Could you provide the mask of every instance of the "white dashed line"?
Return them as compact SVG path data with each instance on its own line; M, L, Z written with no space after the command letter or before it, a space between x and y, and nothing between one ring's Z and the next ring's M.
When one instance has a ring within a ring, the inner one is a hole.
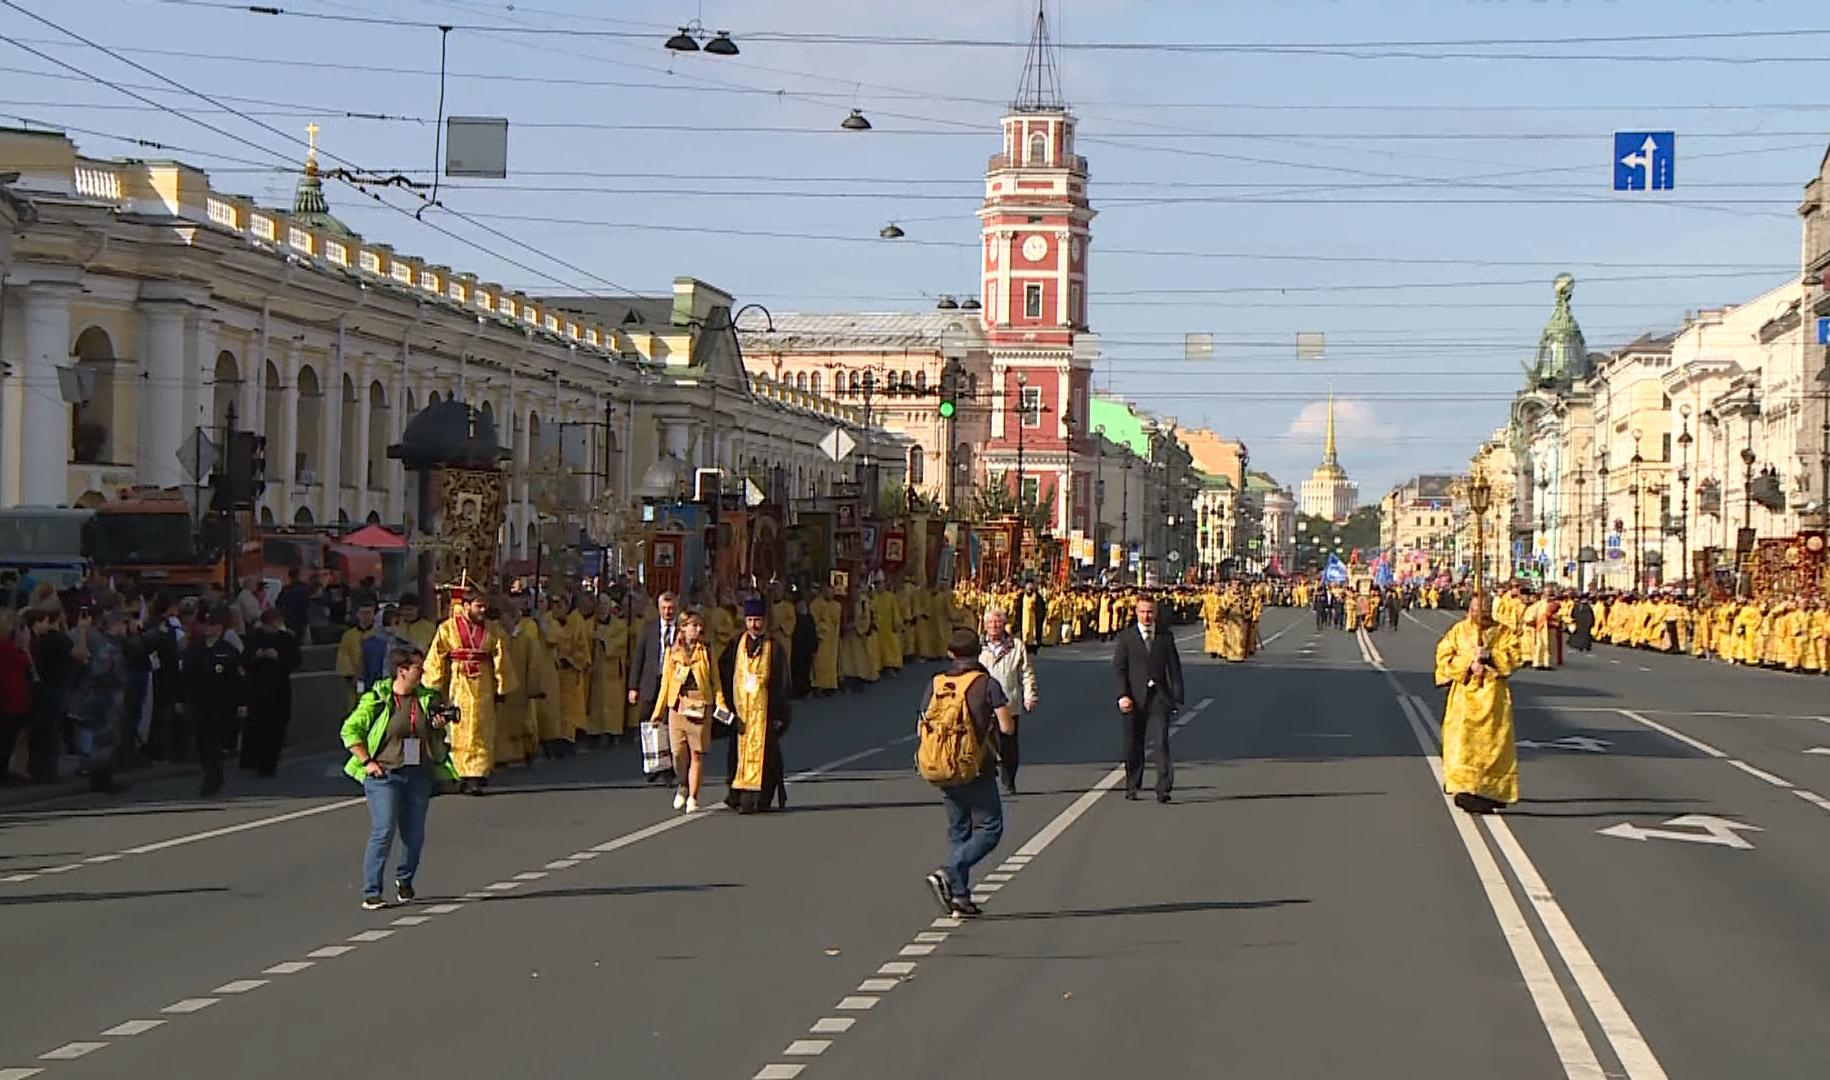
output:
M418 926L430 921L432 917L423 915L410 915L408 916L402 916L392 921L390 925L404 927Z
M186 1015L195 1013L218 1003L220 999L205 997L187 998L166 1007L160 1011L170 1014Z
M341 945L335 945L318 948L305 955L314 959L328 959L340 957L354 950L355 946Z
M778 1063L767 1066L754 1075L753 1080L794 1080L805 1067L800 1064L788 1064Z
M874 1007L878 1002L878 998L871 996L863 996L847 996L841 999L836 1007L840 1010L849 1011L866 1011Z
M514 875L514 880L526 882L539 880L547 877L550 871L529 871Z
M104 1036L111 1037L130 1037L139 1035L163 1025L168 1021L160 1019L137 1019L128 1021L100 1033Z
M906 976L912 973L918 965L911 961L892 961L885 963L879 967L878 972L883 975Z
M314 961L288 961L276 964L264 970L262 974L277 975L286 975L295 974L314 966Z
M559 859L545 864L545 869L550 871L568 869L578 864L578 860L570 859Z
M897 955L919 957L931 955L935 950L937 946L930 944L910 944L902 947Z
M522 882L516 881L500 881L492 883L484 888L489 892L504 892L519 888Z
M241 994L251 991L267 984L269 980L259 979L242 979L226 983L212 990L212 994Z
M53 1061L72 1060L79 1058L108 1045L106 1042L90 1041L75 1041L40 1055L40 1059Z
M123 857L120 853L108 853L91 856L83 860L84 863L91 864L101 864L119 860Z
M949 937L949 933L938 931L928 931L919 933L915 936L914 941L918 943L926 943L937 944L945 941Z
M0 883L7 883L7 884L28 882L35 879L38 875L31 873L15 873L0 879Z
M43 1072L42 1068L0 1068L0 1080L26 1080Z
M810 1033L817 1034L841 1034L849 1030L856 1022L855 1018L845 1017L827 1017L819 1020L810 1029Z
M37 872L42 875L51 875L64 873L81 868L82 863L74 863L45 868Z
M425 914L432 915L448 914L456 911L460 909L462 905L454 903L442 903L427 907L422 909Z
M1779 788L1790 790L1794 788L1793 784L1786 780L1771 773L1766 772L1739 760L1729 759L1727 764Z
M396 931L384 929L372 929L355 934L345 940L350 942L367 943L383 940L393 935Z
M1825 810L1830 812L1830 800L1812 791L1804 789L1792 789L1795 795Z
M823 1053L831 1044L831 1040L805 1039L794 1041L784 1050L784 1054L791 1056L817 1056Z

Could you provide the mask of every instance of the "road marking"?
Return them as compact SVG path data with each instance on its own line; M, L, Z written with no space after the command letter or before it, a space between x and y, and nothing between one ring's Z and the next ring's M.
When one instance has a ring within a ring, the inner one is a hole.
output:
M879 999L872 996L859 996L844 996L835 1007L841 1010L852 1011L866 1011L874 1007Z
M55 1061L76 1059L109 1045L105 1042L91 1041L77 1041L69 1043L40 1055L40 1060L50 1060Z
M849 1030L856 1022L855 1018L845 1017L828 1017L818 1020L810 1029L810 1033L817 1034L841 1034Z
M0 1080L26 1080L43 1072L43 1068L18 1068L0 1068Z
M1814 755L1830 755L1830 747L1813 747L1805 750L1804 753Z
M327 959L336 958L353 951L356 947L345 945L333 945L320 948L305 954L309 957L316 959Z
M1726 762L1731 766L1777 787L1789 790L1795 787L1792 783L1774 774L1761 770L1740 760L1730 759Z
M925 931L917 934L913 940L918 943L938 944L948 939L949 933L941 931Z
M1812 791L1803 789L1794 789L1793 794L1825 810L1830 812L1830 800Z
M904 961L890 961L880 966L878 970L880 974L896 976L906 976L914 972L917 966L916 962Z
M831 1040L825 1040L803 1039L794 1041L784 1050L785 1054L793 1056L817 1056L823 1053L831 1044Z
M272 966L263 970L263 974L278 975L290 975L306 970L315 965L313 961L286 961Z
M177 837L162 841L125 849L120 853L124 855L143 855L172 848L306 818L338 810L366 804L365 796L333 802L239 824Z
M1569 1080L1604 1080L1604 1074L1593 1049L1495 860L1470 817L1456 808L1446 794L1443 803L1460 838L1565 1073ZM1443 781L1443 764L1419 711L1407 695L1397 698L1440 793Z
M752 1080L793 1080L805 1068L801 1064L783 1064L779 1063L767 1066L756 1074Z
M485 886L485 889L491 892L504 892L519 888L522 882L516 881L499 881Z
M239 994L251 991L267 984L269 980L259 979L242 979L229 982L212 990L212 994Z
M1667 736L1711 757L1719 759L1727 759L1728 755L1710 745L1676 731L1664 725L1651 720L1631 710L1619 709L1618 713L1626 718Z
M82 861L89 864L100 864L115 861L123 857L120 853L107 853L90 856Z
M1761 831L1760 827L1708 815L1685 815L1665 821L1663 825L1680 829L1703 829L1702 833L1643 827L1627 822L1597 830L1601 835L1643 842L1648 839L1661 839L1723 846L1741 850L1752 850L1754 845L1738 835L1738 830Z
M187 998L166 1007L160 1011L170 1014L185 1015L196 1013L217 1003L221 999L204 997L198 998Z
M537 881L549 875L550 871L528 871L514 875L514 880L521 881Z
M891 978L871 978L863 980L856 989L862 993L883 993L896 989L899 980Z
M430 921L432 917L424 915L411 915L400 917L392 921L389 925L403 927L418 926Z
M932 944L910 944L902 947L897 955L908 956L927 956L932 954L937 947Z
M1515 739L1515 747L1523 749L1554 750L1568 750L1592 753L1605 753L1611 744L1608 740L1603 740L1580 735L1562 737L1558 739L1545 742L1522 739Z
M384 929L372 929L355 934L344 940L351 942L367 943L379 941L393 935L396 931Z
M559 859L545 864L545 869L550 870L562 870L577 865L577 860L569 859Z
M147 1032L166 1023L163 1019L137 1019L124 1022L100 1033L104 1036L113 1037L131 1037Z
M442 903L424 908L423 910L426 914L433 915L446 914L454 912L460 909L463 905L454 903Z

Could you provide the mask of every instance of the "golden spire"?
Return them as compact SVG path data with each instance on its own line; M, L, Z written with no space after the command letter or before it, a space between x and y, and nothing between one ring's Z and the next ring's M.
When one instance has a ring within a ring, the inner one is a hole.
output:
M1330 391L1328 400L1324 458L1324 464L1337 464L1337 453L1335 419L1332 391Z

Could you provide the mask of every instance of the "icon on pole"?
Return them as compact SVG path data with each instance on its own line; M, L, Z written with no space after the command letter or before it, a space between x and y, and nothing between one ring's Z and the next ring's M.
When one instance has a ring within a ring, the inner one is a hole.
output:
M1662 191L1675 189L1675 132L1615 132L1613 143L1613 191Z

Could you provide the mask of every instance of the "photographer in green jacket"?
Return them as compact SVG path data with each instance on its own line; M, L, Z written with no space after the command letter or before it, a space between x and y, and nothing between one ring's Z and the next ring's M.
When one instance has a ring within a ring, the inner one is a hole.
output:
M402 903L414 900L413 883L422 850L429 803L438 781L456 779L446 736L448 723L455 718L455 707L442 703L435 691L422 685L424 653L413 646L392 649L386 666L393 678L380 680L362 695L341 729L341 741L351 753L345 772L363 785L371 818L371 829L364 860L364 910L384 909L383 878L396 830L404 848L396 872L396 893Z

